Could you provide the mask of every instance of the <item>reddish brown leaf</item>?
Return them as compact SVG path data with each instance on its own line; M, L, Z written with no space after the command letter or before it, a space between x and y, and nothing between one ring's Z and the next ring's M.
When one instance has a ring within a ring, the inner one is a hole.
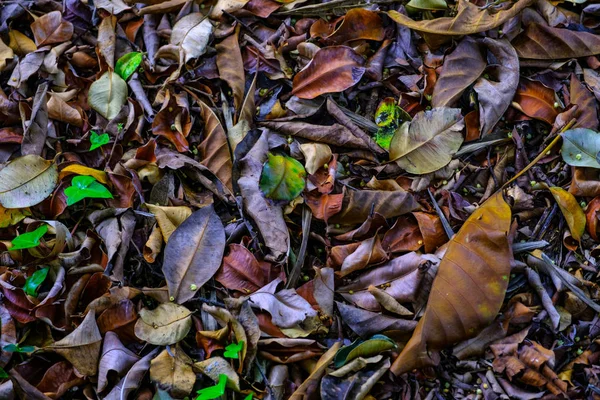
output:
M537 81L533 81L526 79L521 79L519 86L513 100L513 104L521 111L528 116L545 122L552 125L559 112L559 108L554 106L556 101L555 92L551 89L546 87L541 83Z
M39 47L51 44L60 43L67 41L72 37L74 29L72 23L64 20L60 11L53 11L38 18L30 25L33 32L37 46Z
M312 99L322 94L339 92L347 89L353 86L360 81L365 71L365 60L350 47L342 46L333 46L319 50L309 64L302 70L295 75L293 81L293 94L300 98L307 99Z
M597 102L593 93L577 78L575 74L572 74L570 84L570 103L578 106L578 109L574 116L576 121L572 128L588 128L594 130L598 129L599 122L597 114Z
M383 22L377 12L372 11L360 8L356 8L348 11L344 17L340 18L341 22L339 20L327 25L327 30L331 29L332 31L325 32L322 28L320 33L311 27L311 36L323 36L327 44L338 45L351 41L360 39L367 40L374 40L378 41L383 40L384 36ZM322 24L322 18L312 26Z
M318 219L321 219L327 222L329 218L337 213L341 210L344 194L330 194L318 195L311 193L306 193L305 198L306 204L310 207L314 217Z
M514 39L513 44L520 58L524 58L548 60L573 58L577 58L600 53L600 36L584 31L577 31L543 25L536 23L530 23L527 27L527 29Z
M245 76L243 62L238 40L238 36L237 32L227 37L220 43L215 46L217 51L216 62L218 67L220 78L227 82L233 93L235 112L240 112L242 103L244 97L245 81Z

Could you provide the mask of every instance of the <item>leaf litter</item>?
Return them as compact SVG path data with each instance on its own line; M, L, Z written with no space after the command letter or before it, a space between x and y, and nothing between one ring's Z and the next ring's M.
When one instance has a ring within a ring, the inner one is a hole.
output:
M600 399L600 292L598 284L600 197L600 57L600 8L592 2L424 0L372 2L293 0L146 1L42 2L0 3L0 392L1 399L394 399Z

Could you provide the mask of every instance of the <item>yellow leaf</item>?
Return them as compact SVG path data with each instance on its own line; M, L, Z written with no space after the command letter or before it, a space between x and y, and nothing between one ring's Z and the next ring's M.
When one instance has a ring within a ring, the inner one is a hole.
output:
M9 41L9 46L17 55L22 56L28 54L37 50L37 46L36 46L34 41L22 33L18 31L14 30L10 30L9 33L10 43Z
M154 215L162 234L164 241L167 243L171 235L179 225L189 217L193 213L189 207L181 206L172 207L164 206L158 206L151 204L145 204Z
M59 179L62 180L66 176L73 174L84 175L92 176L99 182L103 184L108 184L108 179L107 175L104 171L98 170L81 165L77 164L72 164L60 170Z
M15 56L14 55L13 49L8 46L0 39L0 72L1 72L5 69L6 65L6 60L11 59Z
M0 205L0 228L5 228L12 225L15 225L26 217L32 215L28 208L18 209L6 209Z
M580 242L582 236L585 230L586 222L586 217L580 205L572 194L559 187L548 187L551 193L558 204L561 211L567 223L572 236L576 241Z

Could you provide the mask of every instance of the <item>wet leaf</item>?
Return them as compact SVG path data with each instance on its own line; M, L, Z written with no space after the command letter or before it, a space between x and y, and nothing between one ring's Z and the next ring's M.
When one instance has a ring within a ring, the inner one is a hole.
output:
M4 167L0 172L0 204L7 209L14 208L21 208L33 206L41 202L52 193L57 183L58 177L57 165L52 162L36 155L28 155L15 159Z
M115 71L122 79L127 80L133 73L137 71L141 63L143 58L142 53L138 52L131 52L124 55L118 59L115 65Z
M88 94L88 102L91 107L106 119L111 120L117 116L123 106L126 102L128 91L126 82L117 74L111 71L107 71L97 80L91 85Z
M600 169L600 163L598 160L598 155L600 152L600 133L590 129L580 128L568 130L562 133L563 141L561 155L564 161L571 166L582 167L588 167Z
M49 267L45 267L36 271L30 276L26 280L25 284L23 287L24 292L28 295L33 297L37 297L37 291L39 287L44 281L48 275ZM46 227L47 229L47 225L43 225Z
M135 333L138 338L152 344L164 346L176 343L183 339L192 327L191 311L184 307L173 303L162 303L156 309L152 310L144 308L139 313L140 317L135 325Z
M169 291L169 296L173 298L175 302L181 304L191 299L204 284L215 275L220 265L225 246L225 232L221 221L211 205L203 208L195 212L179 226L171 236L164 252L165 256L162 268L166 278Z
M107 188L101 184L93 176L79 175L73 178L71 182L71 186L66 188L64 192L67 197L67 206L70 206L86 198L97 199L111 199L114 197Z
M402 168L411 173L418 174L426 174L437 170L448 164L464 140L461 132L464 126L463 120L459 109L445 108L437 108L427 111L418 113L410 123L405 123L395 134L390 145L390 159L395 161Z
M365 60L350 47L342 46L325 47L318 51L308 65L294 76L292 93L298 97L304 99L312 99L322 94L339 92L347 89L353 86L360 81L365 71Z
M47 233L48 229L48 225L44 224L33 231L22 234L14 238L11 242L11 250L15 250L31 248L39 246L41 238Z
M100 135L98 135L95 131L91 131L90 140L91 145L89 150L92 151L110 142L110 138L107 132Z
M573 239L579 242L585 230L586 221L586 217L579 203L572 194L559 187L550 187L549 190L556 201L567 223Z
M500 192L491 197L470 216L459 231L450 241L433 283L426 309L411 338L392 366L391 371L398 375L416 368L438 364L439 358L435 353L446 346L475 336L493 321L503 302L510 272L511 253L508 235L511 221L511 211ZM471 307L464 307L466 301Z
M268 159L263 168L260 181L260 189L266 197L276 200L281 200L290 201L297 197L304 189L306 172L301 164L296 160L288 156L275 155L268 152Z

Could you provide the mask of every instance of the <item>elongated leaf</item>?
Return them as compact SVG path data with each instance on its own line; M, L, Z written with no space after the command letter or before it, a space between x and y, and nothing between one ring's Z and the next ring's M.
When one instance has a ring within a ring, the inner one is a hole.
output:
M312 99L322 94L339 92L347 89L359 82L365 71L364 65L366 61L351 48L346 46L334 46L324 48L318 51L308 65L294 76L293 83L293 94L300 98L307 99Z
M233 191L232 184L232 176L233 164L226 133L218 117L209 106L202 102L199 102L201 116L204 122L204 133L202 142L197 146L201 157L200 161L204 165L220 179L226 187Z
M122 79L126 80L135 72L136 72L141 63L143 58L142 53L138 52L131 52L124 55L117 60L115 67L115 71Z
M549 189L557 203L566 221L572 236L576 241L580 241L585 230L586 220L584 212L578 202L572 194L561 188L557 187L550 187Z
M520 58L549 60L554 59L577 58L594 55L600 53L600 36L584 31L575 31L567 29L547 26L535 23L532 23L527 26L526 30L513 40L513 44Z
M449 345L475 336L493 321L502 305L508 283L512 256L508 237L511 221L511 210L502 197L502 193L498 192L477 209L467 220L459 231L451 240L435 277L425 312L408 343L392 366L391 371L398 375L416 368L437 364L439 357L436 352Z
M347 12L345 16L341 18L341 22L337 24L332 24L336 29L324 39L329 44L342 44L350 41L362 39L365 40L373 40L380 41L384 39L385 33L382 20L378 13L373 11L361 8L353 8Z
M396 11L389 11L388 14L393 20L400 24L420 32L442 35L462 36L486 31L499 26L509 19L515 16L525 8L532 4L534 0L519 0L509 9L493 13L490 8L484 9L466 0L459 0L457 14L453 17L442 17L429 20L416 21Z
M334 361L335 368L339 368L358 357L362 357L367 358L378 354L382 352L396 347L395 342L386 336L377 334L365 341L358 339L352 344L341 349L337 352Z
M599 122L597 114L597 102L593 93L577 78L575 74L571 74L570 91L570 103L578 106L577 113L573 116L576 118L576 122L573 126L573 128L587 128L597 130L599 125Z
M162 270L166 279L170 297L180 304L185 302L192 298L195 294L218 270L223 256L225 245L225 232L221 221L215 212L211 204L195 212L179 226L171 236L165 248L165 256Z
M216 61L219 72L220 78L227 82L233 93L235 113L240 113L244 96L245 84L245 78L244 65L238 39L238 34L234 33L226 38L220 43L216 45L217 54Z
M340 223L351 224L364 222L367 218L373 212L379 213L386 218L389 218L407 213L413 211L419 207L413 195L407 192L398 190L397 191L364 190L358 191L350 190L344 192L344 198L342 207L342 211L332 216L329 221L335 223Z
M91 107L106 119L111 120L116 117L122 107L126 102L128 91L126 82L120 76L114 72L109 70L91 85L88 94L88 102Z
M212 23L201 13L191 13L178 20L173 27L170 42L173 45L179 46L181 55L185 62L198 57L205 53L213 28Z
M449 163L463 141L462 130L464 125L460 109L446 108L436 108L429 111L421 112L417 114L411 122L403 125L395 134L390 145L390 159L395 161L402 168L411 173L418 174L426 174L437 170Z
M53 192L58 180L58 173L56 164L49 160L46 160L36 155L28 155L16 159L5 166L0 172L0 204L6 208L21 208L33 206L41 202Z
M260 181L260 188L266 197L276 200L281 200L290 201L297 197L304 189L306 172L301 164L296 160L288 156L273 155L269 152L267 162L264 164Z
M568 165L579 167L588 167L600 169L600 163L598 159L598 155L600 151L600 133L590 129L580 128L566 130L562 135L563 139L563 143L561 153L563 159Z
M492 79L488 79L484 76L480 77L474 86L474 89L478 96L479 107L481 136L485 136L492 132L493 129L510 105L518 86L520 69L518 56L515 50L507 40L496 40L489 38L484 38L482 43L498 62L490 72Z
M11 250L25 249L35 247L39 245L42 237L47 233L48 229L48 225L44 224L31 232L24 233L18 236L11 241L12 245Z
M435 84L431 102L433 107L452 106L456 103L466 88L477 80L486 68L487 62L483 57L479 45L472 39L466 36L451 54L446 57L441 74Z

